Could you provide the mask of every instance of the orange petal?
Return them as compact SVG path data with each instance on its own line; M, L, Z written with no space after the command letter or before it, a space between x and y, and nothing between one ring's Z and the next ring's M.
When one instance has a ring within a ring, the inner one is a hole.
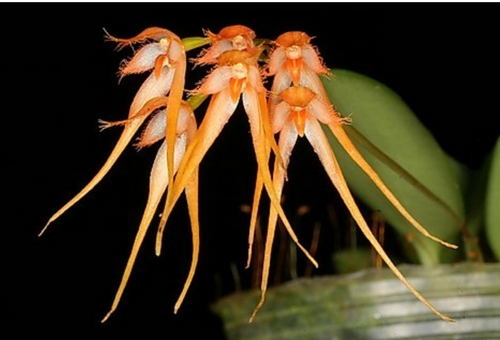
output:
M144 72L150 70L155 66L155 62L160 55L164 55L166 51L160 43L150 43L140 48L129 61L125 62L120 68L120 76L122 77L131 74L135 74Z
M274 75L278 73L285 73L286 70L285 65L286 61L286 57L285 48L281 47L277 47L272 51L267 67L267 72L265 72L265 76L270 76Z
M270 145L269 139L274 137L272 135L266 134L260 117L267 116L267 106L265 105L265 95L262 93L257 93L251 87L245 89L243 93L243 97L245 109L249 118L252 137L259 170L261 173L264 184L273 206L277 211L289 234L292 239L311 262L317 267L317 263L304 247L300 243L291 226L281 206L280 201L275 191L268 166L268 153L266 149L267 145ZM259 101L264 104L260 106ZM260 113L265 110L266 112Z
M260 109L259 109L262 128L263 132L262 134L264 138L266 148L270 148L274 151L276 158L279 163L283 165L283 161L279 152L278 147L274 138L274 134L273 129L271 125L271 121L267 107L266 100L264 92L259 93L259 101ZM268 160L269 158L269 150L266 149L268 154Z
M166 111L165 109L156 113L149 121L143 131L139 140L137 144L136 142L136 147L140 148L144 147L149 146L164 138L165 136L166 115Z
M310 113L319 121L324 124L340 124L351 120L348 118L344 118L340 117L339 113L334 110L331 104L323 99L319 96L317 96L309 103L308 112Z
M153 98L161 97L166 95L171 89L173 83L174 73L172 69L165 66L162 70L161 76L158 78L151 73L141 86L137 92L130 107L128 118L133 118L144 106L147 102Z
M202 52L199 58L194 60L197 65L208 64L213 64L217 63L217 58L224 52L235 49L238 50L252 50L254 47L253 40L255 37L255 32L246 26L238 25L234 25L223 28L217 35L207 30L206 35L212 40L212 44L210 48Z
M167 187L169 178L166 163L166 144L163 143L158 152L151 171L150 180L148 200L146 206L128 261L117 292L111 308L101 322L105 322L117 308L130 276L136 259L144 238L156 211L160 201ZM176 144L176 150L179 158L181 158L186 146L186 135L183 135ZM178 164L180 159L176 159Z
M145 41L149 39L157 41L168 36L176 36L170 31L162 28L156 27L151 27L144 30L137 35L131 38L125 39L117 38L110 35L105 29L105 38L109 41L118 43L118 49L120 49L127 45L131 45L137 43Z
M264 96L259 96L259 103L260 107L265 109L260 110L263 132L263 136L266 136L265 154L266 156L266 164L268 164L271 148L274 151L276 156L275 161L284 168L283 161L277 145L274 138L274 134L269 115L269 111L266 110L266 102ZM258 214L258 209L262 191L264 185L263 178L260 171L257 171L257 175L255 188L250 221L248 241L248 252L246 269L250 266L251 259L252 255L253 243L255 233Z
M162 54L157 57L154 64L154 71L155 77L159 78L161 73L161 69L165 66L170 66L169 61L168 55L164 54Z
M166 124L166 110L164 109L155 114L149 121L144 129L136 146L140 148L150 145L164 138L165 138ZM189 104L183 101L181 104L176 132L178 136L187 130L190 123L193 112ZM161 97L161 106L168 106L168 98L164 97ZM155 100L149 101L154 102Z
M305 66L317 74L324 74L328 73L328 69L324 66L322 61L314 47L309 44L302 46L302 55L303 61Z
M198 94L207 95L214 94L220 92L227 87L230 80L232 76L232 71L230 66L225 66L221 67L218 67L211 72L203 81L199 88L193 91L194 93Z
M198 206L198 169L196 169L193 174L190 180L188 181L185 189L191 225L192 239L192 259L190 268L185 283L177 301L176 302L174 308L174 314L178 311L183 302L189 288L194 277L199 257L200 241L199 231Z
M248 251L246 269L250 266L252 256L253 244L257 221L259 204L264 184L262 176L260 171L257 171L257 175L253 200L249 230L248 243ZM268 142L265 147L265 152L267 161L264 163L268 164L271 148L274 151L276 156L275 161L283 167L281 168L285 168L279 149L275 142L273 129L271 126L270 118L267 110L260 110L263 129L263 134ZM259 96L259 103L261 108L266 108L265 96Z
M254 31L248 27L243 25L230 25L232 26L223 27L225 28L221 29L217 35L220 39L232 39L238 36L244 36L249 38L250 39L254 39L256 35Z
M156 253L158 256L161 252L161 243L163 231L167 220L181 194L185 188L193 173L198 167L206 153L224 127L236 108L238 102L234 103L231 98L228 88L223 91L213 96L206 113L197 133L188 147L179 169L176 179L170 187L167 196L166 204L161 219L157 234L156 245Z
M107 174L146 118L148 114L142 114L140 109L151 99L156 97L160 97L166 94L170 88L170 83L168 79L171 73L166 68L162 73L162 77L157 79L151 74L143 84L134 98L129 111L129 117L133 117L137 114L140 118L131 120L130 123L126 124L120 137L110 155L103 166L87 185L83 189L52 216L39 234L40 237L52 222L53 222L90 192Z
M244 83L246 79L241 79L231 78L229 82L229 86L232 102L237 102L238 101L241 94L242 88Z
M313 147L330 179L336 188L351 214L365 236L380 256L397 278L401 280L406 287L413 293L413 295L438 316L447 321L452 321L454 320L440 312L418 292L397 268L388 256L372 232L370 228L366 223L348 187L339 165L334 155L330 145L318 121L311 119L307 123L305 134Z
M190 268L182 291L174 307L174 313L177 313L186 295L194 276L198 261L200 240L199 236L198 199L198 167L194 172L190 180L187 182L185 191L190 219L192 235L192 259ZM191 143L197 131L196 121L193 111L188 115L181 115L179 121L179 126L177 127L185 126L185 129L187 137L187 144ZM175 164L176 166L181 163L181 159L176 159Z
M286 47L290 47L294 45L301 46L305 46L303 45L309 44L312 38L307 35L306 33L299 31L291 31L281 34L275 41L275 43L280 46Z
M193 58L191 61L196 65L217 64L217 58L224 52L233 48L232 44L230 40L219 40L214 42L213 42L211 46L207 49L203 51L198 58Z
M177 38L179 40L171 43L171 60L172 66L175 71L169 96L169 99L166 112L166 128L165 135L166 141L167 163L169 178L169 182L173 184L173 178L174 174L173 170L175 153L174 149L177 135L178 119L184 91L186 66L186 58L182 42ZM170 187L167 192L167 202L171 191Z
M274 78L270 93L269 101L268 105L271 116L274 112L275 106L279 104L280 100L279 94L289 87L291 84L291 80L290 76L288 72L277 72Z
M373 182L400 213L421 233L425 236L450 248L454 249L458 248L456 245L446 242L431 234L417 221L413 217L403 206L386 185L371 166L366 161L352 142L347 135L341 124L329 124L328 126L334 135L348 154L370 178Z
M307 68L303 68L301 74L300 85L307 88L311 89L315 93L323 100L329 103L329 99L327 95L323 84L320 79L318 75L311 70Z
M279 162L274 162L273 183L278 199L281 199L282 190L286 176L286 171L292 150L297 140L297 130L296 132L291 123L287 123L280 134L279 145L279 151L282 157L285 166L280 165ZM252 322L263 305L265 301L266 294L268 283L270 266L274 236L277 222L278 214L276 210L271 205L270 210L264 255L261 284L261 296L257 305L254 309L250 318L250 322Z
M281 102L275 106L273 111L270 111L271 120L271 124L272 130L274 134L280 132L283 128L286 122L288 121L290 113L290 105L284 101Z
M251 215L249 228L248 241L248 247L246 269L250 267L252 257L252 253L254 240L257 222L259 206L262 192L263 188L263 180L259 170L257 171L256 182L255 186L252 206L251 211Z
M100 129L103 130L109 128L109 127L125 125L129 124L131 121L136 120L140 118L146 118L150 116L154 112L161 107L165 107L168 102L168 97L162 97L158 97L151 99L147 102L144 105L140 111L132 117L124 120L116 121L108 122L110 121L105 121L101 119L98 120L100 124Z

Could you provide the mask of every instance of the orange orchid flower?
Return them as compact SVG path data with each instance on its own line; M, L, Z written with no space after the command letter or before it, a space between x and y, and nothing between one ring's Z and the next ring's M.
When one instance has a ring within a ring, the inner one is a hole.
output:
M256 55L247 51L237 50L230 50L222 53L218 58L218 65L207 77L197 90L193 91L194 94L207 96L212 95L210 103L204 118L193 141L189 146L181 163L176 177L167 194L167 204L161 220L157 235L156 250L158 256L161 251L162 234L167 220L176 202L184 189L192 171L198 167L204 156L234 112L241 97L250 122L250 128L258 165L258 178L262 178L271 199L292 238L311 261L316 265L316 261L310 256L305 248L300 244L283 211L275 193L268 165L270 144L274 139L270 132L265 95L266 91L262 83L261 75L258 68ZM264 128L268 124L268 129Z
M276 195L281 196L290 155L298 137L306 137L317 154L324 168L361 230L384 261L393 272L421 302L443 319L449 321L454 321L440 312L433 306L413 287L392 262L367 225L351 193L323 129L320 123L326 125L351 157L356 162L400 213L422 234L450 248L456 248L454 244L447 243L432 235L413 218L386 186L374 170L364 159L347 135L342 126L351 120L341 117L327 100L318 73L324 73L326 67L319 67L320 58L309 44L310 39L304 33L290 32L280 36L277 50L270 58L269 73L276 74L272 89L280 90L279 94L270 99L271 114L271 123L274 133L279 133L279 151L283 163L275 162L273 176ZM254 310L250 319L251 322L265 302L272 246L277 219L277 213L272 205L269 217L265 248L261 286L261 298Z
M130 44L145 42L152 40L153 42L146 44L139 49L130 60L124 63L120 70L120 79L126 75L155 70L146 79L135 96L130 107L128 117L132 118L137 116L137 119L132 119L129 123L124 125L124 129L114 148L105 163L95 176L83 189L52 216L39 234L39 237L46 231L47 227L92 190L104 177L110 170L145 120L147 115L138 114L149 100L169 94L167 110L167 125L166 129L169 177L173 176L173 171L174 144L176 136L177 116L181 103L184 86L186 59L182 41L173 33L165 29L154 27L145 30L133 38L127 39L118 39L107 34L107 39L119 43L118 49Z
M327 100L327 94L317 74L327 74L328 70L323 64L318 54L315 49L310 43L312 38L303 32L292 31L280 35L274 42L275 47L271 54L268 62L266 76L274 76L268 103L268 109L271 113L279 101L279 99L277 95L292 84L297 85L300 83L315 90L320 95ZM256 187L251 214L248 242L247 269L250 265L252 254L253 244L258 211L258 205L263 184L262 179L258 177L256 181ZM284 163L279 152L275 152L278 161L283 164Z
M268 70L266 75L274 77L271 90L270 107L271 111L280 99L276 96L292 84L297 85L301 84L310 88L316 93L321 95L326 101L328 97L320 80L318 74L328 75L328 70L324 65L316 50L310 43L312 38L303 32L292 31L281 35L273 42L276 46L271 55L268 64Z
M333 134L351 157L367 174L380 190L406 219L424 235L451 248L457 247L432 235L411 216L362 156L342 128L350 120L340 116L331 105L318 75L328 75L328 70L310 42L312 38L302 32L288 32L277 38L265 72L260 71L258 62L264 46L254 44L255 32L246 26L236 25L224 28L217 34L206 31L207 38L191 40L193 49L209 42L211 46L193 60L196 65L215 65L213 69L187 101L183 101L186 66L186 48L182 40L173 33L163 28L152 27L129 39L120 39L107 35L107 39L118 43L118 48L137 43L143 44L120 69L120 78L130 74L151 72L132 101L127 119L116 122L102 122L102 127L123 126L123 132L106 162L94 177L80 192L53 215L40 233L44 232L48 226L92 190L109 171L144 122L149 120L136 146L142 148L163 140L154 161L150 177L148 199L124 273L111 308L103 322L116 310L128 281L139 250L162 197L166 193L166 200L157 233L155 251L158 256L161 251L162 236L168 218L182 193L186 193L191 224L193 248L191 266L182 291L174 307L174 313L178 311L193 279L199 256L198 171L201 161L236 109L241 99L249 120L251 136L258 165L248 239L248 267L250 263L259 203L264 187L271 201L263 265L260 299L251 316L251 322L265 302L274 233L279 216L291 238L316 267L316 262L298 240L281 206L280 201L290 155L298 137L306 137L312 145L327 173L361 230L392 271L420 301L445 320L452 320L438 311L408 282L391 261L365 222L352 196L321 124ZM198 129L191 104L198 98L202 99L212 96L203 120ZM269 100L263 82L263 76L274 76ZM268 166L272 149L276 155L272 177ZM278 145L273 137L279 132Z
M129 119L117 122L101 122L103 128L120 125L125 127L111 154L103 166L91 181L72 199L51 217L39 235L42 235L49 225L80 200L98 184L109 171L130 141L148 117L153 115L136 145L139 148L150 145L160 140L165 139L157 154L150 176L150 190L147 203L125 271L110 311L104 318L103 323L117 307L126 285L142 242L160 201L169 183L173 182L173 177L188 144L193 138L196 130L196 122L190 105L182 100L185 79L186 59L183 43L176 35L165 29L153 27L147 29L131 39L120 39L107 35L107 39L118 43L118 48L137 43L144 43L129 61L124 62L119 70L120 79L127 75L152 71L135 95L129 110ZM196 168L185 188L192 228L193 254L191 266L186 282L177 302L176 307L181 304L193 278L198 259L199 245L198 200L198 173ZM167 108L157 112L162 106Z
M234 25L223 28L219 33L215 34L208 30L204 32L211 41L211 47L201 52L201 56L192 60L198 65L211 64L217 64L217 59L223 52L231 50L238 50L242 51L245 50L253 54L255 46L253 41L256 36L255 32L251 29L242 25Z
M169 183L169 177L167 163L166 141L164 141L158 151L151 171L149 195L143 216L139 226L128 262L110 311L103 319L102 322L106 321L112 313L116 310L131 273L138 253L150 224ZM168 97L157 97L148 102L136 117L118 122L104 122L104 128L117 125L126 125L131 123L136 119L142 119L152 114L154 115L150 120L136 145L140 147L148 146L165 138L166 114L166 109L156 112L159 107L168 105ZM195 170L185 188L191 222L193 250L191 267L183 289L176 304L175 311L180 306L186 294L194 275L198 260L199 248L198 196L198 171ZM187 147L192 140L196 132L196 121L190 105L183 101L180 106L178 123L176 133L175 154L173 168L175 174Z
M280 99L275 95L280 93L292 84L298 85L300 82L314 89L325 98L327 98L326 93L317 74L327 74L328 70L324 65L313 47L309 44L311 39L306 33L294 31L281 34L274 42L275 47L269 59L265 76L274 76L268 103L268 111L272 112ZM264 184L262 178L258 175L256 181L256 186L251 213L248 241L248 251L246 268L250 267L256 225L261 192ZM280 153L275 150L277 160L284 168L284 162ZM270 150L266 149L267 157L269 157Z

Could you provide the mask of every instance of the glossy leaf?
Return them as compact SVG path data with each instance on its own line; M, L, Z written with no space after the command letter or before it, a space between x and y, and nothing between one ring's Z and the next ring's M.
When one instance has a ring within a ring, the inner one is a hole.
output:
M489 172L488 184L486 198L486 232L489 243L497 259L500 260L500 137L497 142L492 155L490 171Z
M344 116L351 116L353 128L357 131L373 145L374 149L362 145L359 141L355 142L359 150L409 212L432 233L448 242L457 242L464 219L464 206L461 192L463 184L464 170L451 161L433 137L399 96L382 84L368 77L346 70L333 70L333 77L323 77L323 81L329 97L336 109ZM389 223L407 240L411 241L421 262L428 265L435 265L453 256L454 252L433 241L422 236L411 226L376 188L364 173L350 159L331 134L327 134L350 186L355 193L373 209L381 212ZM399 166L400 170L375 156L378 148L387 158ZM407 172L409 176L405 176L401 172Z

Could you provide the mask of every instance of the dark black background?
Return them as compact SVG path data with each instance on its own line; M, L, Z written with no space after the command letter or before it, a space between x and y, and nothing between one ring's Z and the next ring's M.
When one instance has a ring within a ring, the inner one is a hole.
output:
M274 38L288 30L300 30L316 37L314 41L329 67L350 69L370 76L386 84L402 96L449 154L473 168L478 168L493 145L500 131L498 100L499 95L498 6L487 4L243 4L239 5L217 4L114 4L3 4L1 27L1 48L0 67L3 138L4 207L1 242L2 255L2 301L3 329L11 339L33 330L38 335L66 334L69 338L84 332L107 335L122 335L131 330L145 330L141 338L193 336L202 332L208 338L222 338L219 321L208 310L218 293L232 290L229 268L231 262L244 267L248 216L239 211L239 205L251 202L255 167L246 117L243 112L237 112L203 162L200 190L201 201L202 245L198 272L185 302L178 315L172 315L173 306L188 270L190 258L190 234L182 201L166 228L163 256L156 258L153 253L153 237L147 238L119 308L105 325L98 323L110 306L120 279L146 199L149 171L155 152L155 147L137 153L130 147L105 180L94 191L57 221L41 239L36 236L51 214L81 189L105 161L119 135L119 129L99 133L97 119L117 120L125 117L131 100L143 77L131 77L118 84L116 73L120 61L132 54L130 50L114 51L114 45L103 40L103 27L115 36L130 37L150 26L165 27L183 37L202 35L202 29L218 30L230 24L244 24L254 29L259 37ZM289 194L295 204L317 204L335 195L308 145L299 145L292 159ZM198 67L187 77L190 88L207 71Z

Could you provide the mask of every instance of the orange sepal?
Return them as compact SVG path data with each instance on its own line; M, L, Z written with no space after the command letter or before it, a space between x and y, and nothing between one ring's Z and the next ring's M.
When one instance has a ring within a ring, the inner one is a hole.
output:
M413 294L413 295L438 316L447 321L453 322L454 320L439 311L416 290L413 286L403 275L391 260L374 235L364 219L349 189L346 181L325 134L317 120L308 120L308 127L306 130L306 136L310 142L318 156L333 185L334 185L348 209L364 235L389 268L395 275Z

